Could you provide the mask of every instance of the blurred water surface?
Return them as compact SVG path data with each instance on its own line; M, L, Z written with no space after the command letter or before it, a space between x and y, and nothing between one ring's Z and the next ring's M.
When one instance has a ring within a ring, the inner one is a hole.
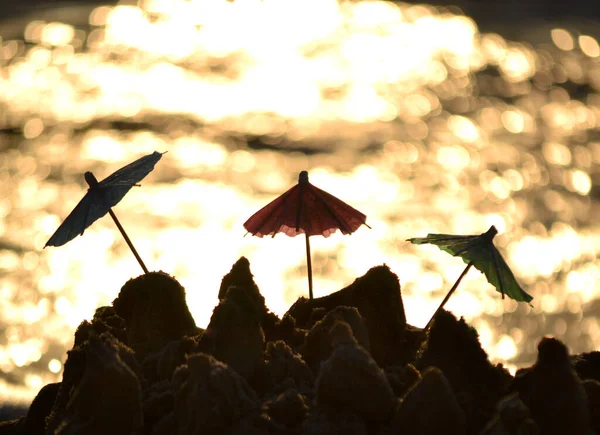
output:
M423 327L465 264L433 247L411 245L404 239L436 232L479 234L495 224L500 233L495 240L523 287L534 297L533 307L502 299L478 271L472 270L446 307L474 324L491 359L514 369L532 362L537 341L547 333L563 339L573 352L592 351L600 346L599 302L600 204L600 48L596 37L565 28L550 28L536 45L479 32L475 22L453 10L376 1L292 0L198 1L150 0L135 6L102 6L93 10L85 27L59 22L31 21L20 39L0 41L0 371L0 398L28 402L45 383L58 380L76 327L100 306L110 304L125 281L142 273L111 220L105 216L67 246L43 249L44 244L86 191L83 173L91 169L100 180L132 160L154 151L167 151L152 173L114 209L148 267L173 274L186 288L188 305L199 326L206 326L216 302L221 278L241 255L246 256L269 308L280 315L307 290L304 240L281 235L269 240L244 236L243 222L258 209L297 182L298 171L308 169L312 182L366 213L369 225L350 236L312 237L315 296L322 296L346 286L373 266L386 263L400 278L408 323Z

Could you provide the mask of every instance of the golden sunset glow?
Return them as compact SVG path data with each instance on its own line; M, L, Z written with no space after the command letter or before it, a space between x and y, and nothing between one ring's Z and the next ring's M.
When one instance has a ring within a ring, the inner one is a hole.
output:
M110 305L126 281L142 272L110 218L105 216L64 247L42 247L88 189L82 174L91 170L99 180L144 154L167 151L154 170L114 208L149 270L169 272L186 288L187 302L198 326L205 327L216 304L220 281L240 256L246 256L269 309L281 316L307 289L304 239L281 236L261 239L246 235L242 223L257 210L295 184L300 171L309 170L311 182L366 214L368 225L350 236L311 237L315 297L323 296L346 286L374 266L386 263L400 280L408 323L423 327L466 264L431 246L413 246L405 239L433 233L480 234L493 224L500 230L495 242L518 279L534 299L531 307L501 297L477 270L471 271L445 308L473 323L490 358L514 370L524 363L512 360L545 332L532 319L536 316L584 312L577 334L599 347L599 323L584 311L600 291L600 233L597 223L600 144L591 133L600 126L600 48L594 37L555 27L544 49L480 32L472 19L429 6L375 1L297 0L140 0L137 6L100 6L90 14L88 31L60 22L31 21L20 40L1 40L0 101L4 126L18 131L19 144L5 147L0 154L0 322L8 326L0 340L0 369L22 380L21 388L0 382L0 397L29 401L42 385L59 377L76 327L100 306ZM556 335L568 333L564 318L546 322ZM590 87L585 96L570 94L566 82Z

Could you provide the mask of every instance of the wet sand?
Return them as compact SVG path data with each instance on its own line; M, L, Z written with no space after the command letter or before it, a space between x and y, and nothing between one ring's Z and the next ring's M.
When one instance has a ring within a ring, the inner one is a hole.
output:
M595 352L570 357L566 346L557 338L544 337L538 344L537 363L512 375L500 364L493 365L480 345L477 330L447 311L441 311L428 332L407 324L398 277L385 265L375 267L338 292L311 300L299 298L281 318L270 312L251 274L249 261L242 256L222 280L218 304L206 329L197 328L185 302L185 290L174 278L163 272L152 272L127 281L112 305L98 308L92 322L83 321L75 333L74 345L68 354L62 381L44 386L23 418L0 423L0 434L132 434L321 434L342 433L365 434L489 434L529 433L587 435L600 427L597 411L600 397L600 355Z

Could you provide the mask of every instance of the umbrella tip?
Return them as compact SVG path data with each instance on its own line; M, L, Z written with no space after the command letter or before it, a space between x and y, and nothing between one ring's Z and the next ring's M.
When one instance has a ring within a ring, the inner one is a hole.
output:
M301 171L299 175L298 183L308 183L308 172L306 171Z
M93 174L92 172L88 171L86 173L85 171L84 177L86 181L90 188L96 187L98 184L98 182L96 178Z
M483 234L490 238L490 240L492 239L498 234L498 230L496 229L494 225L493 225Z

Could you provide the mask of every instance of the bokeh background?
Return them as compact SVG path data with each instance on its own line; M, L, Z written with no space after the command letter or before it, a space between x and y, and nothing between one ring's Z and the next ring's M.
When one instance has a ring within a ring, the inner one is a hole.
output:
M599 348L600 232L600 46L594 2L570 1L568 11L554 6L559 2L525 1L514 2L468 1L457 6L366 1L307 0L155 0L106 4L27 0L0 4L0 245L0 402L28 403L45 383L58 381L77 325L116 297L123 283L142 272L110 218L103 218L63 248L42 247L87 190L82 174L90 169L100 179L145 154L168 151L140 187L133 188L115 210L149 269L172 273L186 288L188 305L199 327L206 326L216 302L220 280L240 256L246 256L269 308L280 316L307 288L303 237L257 238L245 235L242 223L258 209L295 184L300 170L308 170L312 182L366 213L368 225L352 235L311 238L315 297L343 288L375 265L387 264L400 278L408 322L423 327L465 264L431 246L413 246L404 240L433 232L478 235L494 224L500 233L494 240L522 285L534 298L532 306L502 299L478 271L472 270L446 307L475 326L490 358L514 370L534 362L536 342L546 334L565 340L573 354Z

